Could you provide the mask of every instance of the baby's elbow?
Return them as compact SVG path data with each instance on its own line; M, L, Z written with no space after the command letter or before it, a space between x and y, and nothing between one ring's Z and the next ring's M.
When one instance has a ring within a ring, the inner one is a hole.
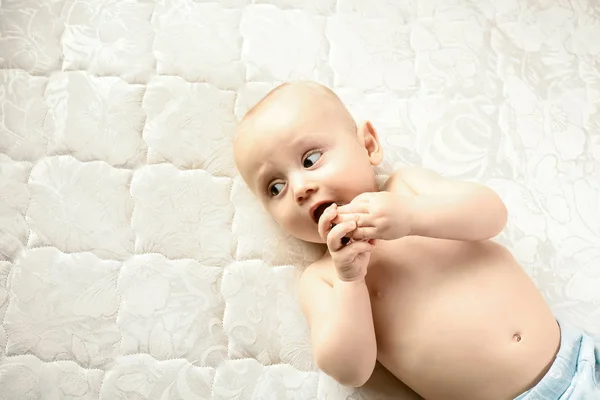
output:
M498 196L496 200L496 205L491 229L491 237L495 237L503 231L507 223L508 219L508 211L506 206L502 200Z
M339 382L341 385L354 388L358 388L364 386L370 378L371 377L371 373L365 374L364 372L362 375L358 375L344 382L340 381Z
M319 369L343 386L357 388L363 386L370 378L374 369L374 362L372 367L367 363L336 362L336 360L329 359L317 358L316 363Z
M364 368L358 367L351 371L344 371L340 373L339 371L329 371L321 369L325 373L335 380L341 385L346 387L357 388L361 387L366 384L372 375L372 371L368 371Z
M504 229L507 223L508 217L508 213L506 205L498 195L490 189L486 200L487 206L485 207L488 218L481 219L485 221L485 227L484 239L490 239L501 233Z
M500 233L505 227L507 223L508 219L508 211L506 205L501 200L500 204L499 208L500 208L499 212L498 221L498 233Z

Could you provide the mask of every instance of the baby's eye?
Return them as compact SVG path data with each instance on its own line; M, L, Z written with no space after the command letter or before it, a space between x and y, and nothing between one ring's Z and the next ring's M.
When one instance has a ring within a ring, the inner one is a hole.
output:
M269 187L268 191L271 196L274 197L278 196L280 194L284 187L285 186L284 183L274 183Z
M304 168L309 168L313 166L320 158L323 152L319 151L315 151L307 156L303 161L303 164Z

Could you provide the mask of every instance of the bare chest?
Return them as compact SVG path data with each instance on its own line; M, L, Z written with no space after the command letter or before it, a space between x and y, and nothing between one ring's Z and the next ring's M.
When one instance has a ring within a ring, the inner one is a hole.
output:
M372 254L367 277L367 284L373 297L382 299L389 296L390 292L401 292L407 297L413 292L420 293L425 293L452 280L459 279L468 272L474 272L482 262L489 262L490 258L501 256L497 250L495 244L490 242L465 242L417 237L408 237L393 241L379 242L376 251Z

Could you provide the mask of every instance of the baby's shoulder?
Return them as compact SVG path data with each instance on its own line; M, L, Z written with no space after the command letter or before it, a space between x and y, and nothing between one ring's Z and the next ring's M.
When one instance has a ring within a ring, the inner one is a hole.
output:
M311 284L311 282L320 281L324 281L330 285L333 285L333 281L335 272L335 267L333 261L330 257L325 256L306 267L302 274L302 280L307 281L306 284Z

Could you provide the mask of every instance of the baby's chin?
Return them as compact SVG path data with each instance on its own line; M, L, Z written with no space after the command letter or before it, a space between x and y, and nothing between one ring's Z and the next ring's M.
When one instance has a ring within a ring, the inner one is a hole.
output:
M315 229L315 233L304 233L300 234L292 232L288 232L290 235L302 241L315 244L319 244L326 245L326 241L322 239L321 238L317 231Z
M309 221L296 220L295 223L286 221L280 221L274 218L275 221L284 232L288 235L305 242L317 244L326 244L326 240L323 240L320 236L318 232L317 225L313 221L307 222Z

